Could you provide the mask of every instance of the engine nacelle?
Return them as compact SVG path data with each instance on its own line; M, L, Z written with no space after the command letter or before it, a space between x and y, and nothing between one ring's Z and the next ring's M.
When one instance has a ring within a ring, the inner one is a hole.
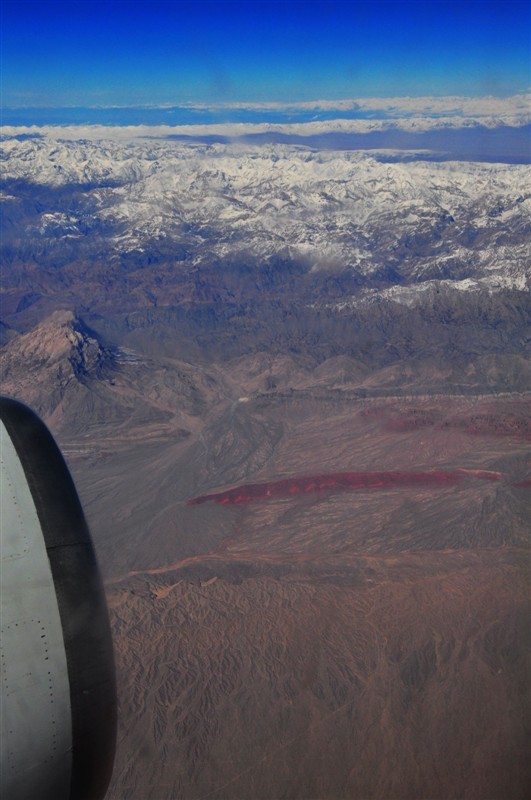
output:
M5 800L102 800L112 773L116 733L116 696L113 651L105 598L90 535L72 478L59 450L47 428L29 408L11 399L0 399L1 500L1 685L2 708L0 737L1 757L0 796Z

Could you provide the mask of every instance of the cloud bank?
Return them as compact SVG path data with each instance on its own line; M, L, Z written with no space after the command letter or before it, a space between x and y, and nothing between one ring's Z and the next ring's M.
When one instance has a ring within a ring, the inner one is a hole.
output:
M412 116L443 116L472 117L511 116L528 115L530 112L531 94L520 94L505 98L492 96L478 97L449 96L435 97L429 96L421 97L363 98L339 100L321 100L288 104L275 102L252 103L212 104L208 108L230 109L292 111L290 110L326 111L376 113L393 118ZM195 105L194 108L203 109L208 107L204 105Z
M30 109L4 114L5 125L0 129L5 136L40 134L53 138L74 139L131 138L181 136L199 137L212 136L231 138L269 134L304 137L332 134L368 134L379 131L400 131L415 133L437 130L510 127L517 128L531 123L531 94L506 97L413 97L353 99L336 101L324 100L292 104L270 103L195 105L179 107L167 106L47 110Z
M531 124L531 117L486 117L464 118L447 117L429 118L404 118L393 120L345 120L341 119L301 123L220 123L193 125L129 125L109 126L105 125L37 126L2 126L0 134L5 137L28 136L39 134L53 139L68 140L88 139L92 140L185 137L199 138L204 137L223 137L231 139L269 134L297 137L312 137L333 134L368 134L380 131L403 131L409 133L421 133L434 130L447 130L483 128L493 129L501 127L520 127Z

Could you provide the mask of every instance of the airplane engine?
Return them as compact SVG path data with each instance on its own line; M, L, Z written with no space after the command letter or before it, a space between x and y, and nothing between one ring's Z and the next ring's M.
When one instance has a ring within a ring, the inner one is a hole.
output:
M1 502L1 719L0 742L1 751L0 796L5 800L102 800L107 789L113 766L116 732L116 697L113 652L105 598L90 535L72 478L59 450L46 426L30 409L18 402L4 397L0 400Z

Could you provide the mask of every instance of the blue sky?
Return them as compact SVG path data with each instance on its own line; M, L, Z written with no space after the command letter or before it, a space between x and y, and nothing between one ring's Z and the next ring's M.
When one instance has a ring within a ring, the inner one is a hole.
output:
M273 2L204 2L121 0L70 0L61 3L44 0L2 0L2 103L5 107L124 105L278 101L284 102L378 96L425 95L508 95L527 90L530 83L529 43L530 33L529 3L518 0L442 2L438 0L349 2Z

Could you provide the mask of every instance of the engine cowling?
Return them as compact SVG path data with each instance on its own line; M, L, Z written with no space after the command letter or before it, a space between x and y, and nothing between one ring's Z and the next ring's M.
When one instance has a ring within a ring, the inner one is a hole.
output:
M2 695L0 796L8 800L101 800L107 789L113 766L116 732L116 692L112 642L104 593L91 538L72 478L56 443L43 422L30 409L18 402L4 397L0 399L1 451L1 644Z

